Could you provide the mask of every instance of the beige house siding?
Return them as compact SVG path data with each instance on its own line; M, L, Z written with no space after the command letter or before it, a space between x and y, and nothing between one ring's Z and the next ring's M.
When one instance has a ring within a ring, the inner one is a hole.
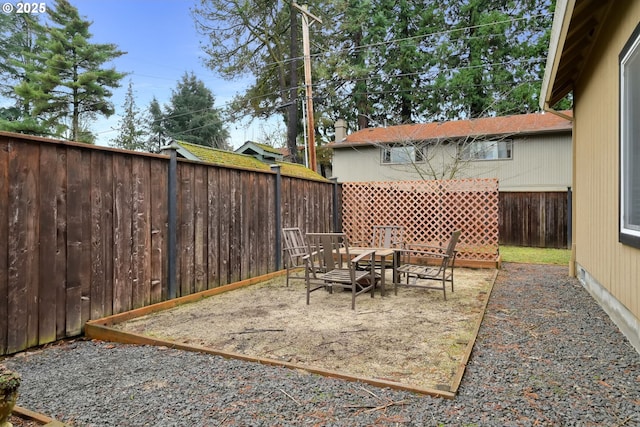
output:
M509 160L483 161L466 162L454 178L498 178L501 191L566 191L572 181L572 162L571 135L567 133L558 134L534 135L513 138L513 158ZM404 165L381 164L380 146L369 146L347 147L334 150L333 161L333 174L341 182L388 181L423 179L431 179L428 170L430 166L440 171L444 162L450 162L455 155L455 147L451 145L437 147L438 152L430 151L428 157L432 159L428 164Z
M640 250L618 243L619 187L619 150L618 129L619 111L618 56L640 19L640 2L624 2L612 8L582 75L575 88L574 129L576 145L575 168L575 255L579 273L598 283L634 315L636 320L640 318Z

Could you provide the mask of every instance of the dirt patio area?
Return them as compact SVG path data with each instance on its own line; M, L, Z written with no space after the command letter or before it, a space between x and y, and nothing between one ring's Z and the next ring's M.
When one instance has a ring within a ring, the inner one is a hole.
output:
M358 296L355 310L350 309L350 293L346 291L328 292L321 290L312 293L310 305L306 305L305 281L295 281L287 288L283 276L162 311L112 325L117 330L173 342L210 348L220 351L273 360L304 367L311 367L359 378L387 381L418 389L456 391L459 380L470 351L495 278L495 270L457 268L455 274L455 293L447 292L447 302L440 291L409 288L399 288L397 297L388 286L385 298L378 291L372 299L369 294Z

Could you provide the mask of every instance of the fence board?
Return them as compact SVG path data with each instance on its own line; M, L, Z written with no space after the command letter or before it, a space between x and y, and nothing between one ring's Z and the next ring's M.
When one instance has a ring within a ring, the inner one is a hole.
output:
M39 324L38 339L40 345L56 340L56 304L57 302L55 281L51 279L56 276L56 262L55 258L57 246L56 226L57 208L57 192L56 181L50 178L50 171L56 169L58 156L54 146L40 146L40 161L38 169L39 175L38 179L40 186L38 219L39 241L39 287L38 296Z
M257 207L254 203L255 201L253 196L254 186L252 179L252 173L239 175L240 181L240 204L239 208L240 214L240 220L244 225L240 230L239 253L240 251L239 262L240 277L247 275L251 277L252 273L251 266L255 261L254 252L253 254L251 242L254 224L252 220L251 210Z
M193 184L193 164L189 163L179 163L178 168L179 183L178 190L178 222L179 226L178 241L178 246L182 249L178 252L179 264L178 278L180 278L178 287L180 291L178 296L183 296L193 293L194 289L194 223L193 225L194 213Z
M220 285L224 285L230 283L230 267L231 241L231 219L232 215L231 210L232 189L231 176L231 171L227 169L217 169L219 174L219 185L216 190L220 204L219 240L220 278ZM221 191L221 189L229 189L226 191Z
M67 154L66 148L56 147L57 159L57 167L53 173L56 185L56 211L57 215L56 220L56 244L54 285L56 289L56 335L59 340L67 336L66 319L66 301L67 271L66 267L67 263Z
M84 286L89 283L89 251L87 238L88 234L85 230L84 218L90 214L85 205L85 200L90 200L87 191L89 187L89 164L83 164L83 151L79 149L70 149L67 154L67 254L66 321L66 333L70 335L79 334L83 326L83 308Z
M0 140L0 354L5 354L7 351L7 336L9 319L8 314L9 293L8 284L8 244L2 244L9 241L8 218L9 192L9 172L8 174L10 150L13 150L13 144L7 140Z
M7 349L10 351L38 344L38 263L39 256L37 244L38 203L37 205L39 151L37 146L16 143L12 147L9 166L8 223L8 320Z
M205 166L199 165L194 169L194 261L194 281L195 293L208 289L206 269L207 271L207 231L206 229L209 225L207 216L208 210L207 196L208 194L206 177L207 173Z
M167 201L168 185L168 173L166 168L162 161L155 159L150 159L151 199L151 270L150 268L151 279L150 302L153 304L167 299L166 284L167 271L168 265L165 258L167 252L165 236L167 235L168 207Z
M114 178L114 290L114 299L113 304L114 314L130 310L132 306L131 243L131 217L132 213L131 204L131 157L114 156L113 162Z
M132 308L139 308L150 304L151 285L150 280L150 248L151 238L150 215L150 173L149 162L139 157L132 157L132 196L133 200L132 207Z
M219 168L208 168L207 179L207 199L208 203L207 208L208 212L207 243L208 287L209 289L220 286L221 282L221 253L220 226L222 216L219 214L224 211L220 202L221 198L219 190L220 178Z
M91 185L91 314L91 318L95 318L101 313L112 313L112 300L113 278L112 272L113 264L113 213L112 209L113 203L113 156L107 153L99 152L91 152L91 170L92 174Z
M241 175L239 171L235 170L229 170L230 177L231 195L229 212L230 216L229 221L230 242L229 263L229 284L240 280L241 274L240 268L242 255L241 252L241 236L243 224L241 222L242 203L241 186Z

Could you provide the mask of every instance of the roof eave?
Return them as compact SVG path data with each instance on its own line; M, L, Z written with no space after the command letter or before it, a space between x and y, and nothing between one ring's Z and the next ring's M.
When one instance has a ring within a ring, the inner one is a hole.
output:
M550 40L549 50L543 79L541 89L541 95L539 103L540 107L543 111L549 111L555 103L553 97L553 91L555 80L562 54L562 52L575 6L575 0L557 0Z

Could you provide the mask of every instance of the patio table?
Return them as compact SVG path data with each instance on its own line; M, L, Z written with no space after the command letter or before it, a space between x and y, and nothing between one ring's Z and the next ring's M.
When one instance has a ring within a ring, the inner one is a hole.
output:
M350 255L359 255L364 252L374 250L375 252L374 257L380 260L381 270L381 280L380 284L381 292L381 296L386 296L385 281L387 261L387 257L391 257L393 276L393 282L397 283L397 268L399 265L399 252L392 248L382 248L360 247L350 247L348 249ZM345 249L341 249L339 253L346 253Z

